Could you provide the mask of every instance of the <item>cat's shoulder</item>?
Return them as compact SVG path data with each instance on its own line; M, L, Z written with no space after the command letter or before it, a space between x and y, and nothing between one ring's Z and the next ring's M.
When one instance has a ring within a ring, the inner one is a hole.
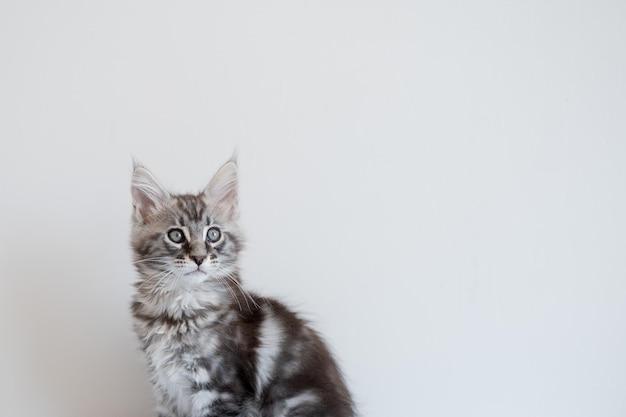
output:
M289 327L295 326L297 327L306 325L307 321L301 315L297 310L290 306L285 302L273 297L265 297L249 292L248 305L244 299L242 308L238 307L240 317L247 322L261 322L267 320L275 320Z

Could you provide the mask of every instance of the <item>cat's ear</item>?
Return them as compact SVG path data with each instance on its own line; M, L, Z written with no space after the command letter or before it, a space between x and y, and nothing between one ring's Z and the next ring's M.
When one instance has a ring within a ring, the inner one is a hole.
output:
M133 161L134 165L131 186L131 191L133 207L133 220L140 223L148 223L152 215L166 204L169 198L169 194L159 183L153 174L146 168L140 165L137 161Z
M232 221L238 217L238 169L235 157L233 157L218 170L204 190L203 195L205 201L223 215Z

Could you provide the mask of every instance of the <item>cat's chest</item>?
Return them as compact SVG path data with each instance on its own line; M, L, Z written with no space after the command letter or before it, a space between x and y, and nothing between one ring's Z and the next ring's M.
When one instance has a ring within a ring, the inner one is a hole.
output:
M220 343L220 338L219 333L213 330L205 329L200 329L183 333L177 332L167 332L155 335L145 350L148 357L152 365L158 369L168 369L173 368L177 370L192 367L197 360L213 357L217 354Z
M216 374L222 367L223 361L220 356L222 342L220 332L212 328L188 326L182 325L177 328L165 326L159 329L155 329L150 344L146 346L145 351L149 363L153 381L157 388L170 404L184 414L191 403L190 399L193 393L200 387L205 386L216 378Z

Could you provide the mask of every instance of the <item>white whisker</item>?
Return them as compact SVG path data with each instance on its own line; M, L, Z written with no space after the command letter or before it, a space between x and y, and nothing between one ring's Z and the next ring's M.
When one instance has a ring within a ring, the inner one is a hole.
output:
M133 262L131 262L135 265L143 263L151 262L158 263L169 263L169 259L165 257L156 257L152 258L146 258L137 260Z
M173 275L175 277L176 267L169 267L168 269L149 275L139 284L139 288L148 289L152 290L156 293L162 293L168 289L166 284L170 279Z
M240 311L244 311L243 310L242 306L233 290L224 279L223 277L218 277L224 284L227 288L233 298L237 303Z
M218 272L223 274L229 281L233 283L242 295L246 303L249 310L251 311L251 309L249 301L251 301L256 308L260 308L260 306L254 299L254 298L245 287L243 287L234 274L221 266L217 265L216 268Z

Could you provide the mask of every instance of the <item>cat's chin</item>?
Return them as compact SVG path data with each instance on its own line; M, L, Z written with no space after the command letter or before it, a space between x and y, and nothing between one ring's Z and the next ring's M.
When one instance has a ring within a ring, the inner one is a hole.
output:
M185 279L196 283L200 283L206 280L208 276L208 274L204 272L199 269L197 269L184 275Z

